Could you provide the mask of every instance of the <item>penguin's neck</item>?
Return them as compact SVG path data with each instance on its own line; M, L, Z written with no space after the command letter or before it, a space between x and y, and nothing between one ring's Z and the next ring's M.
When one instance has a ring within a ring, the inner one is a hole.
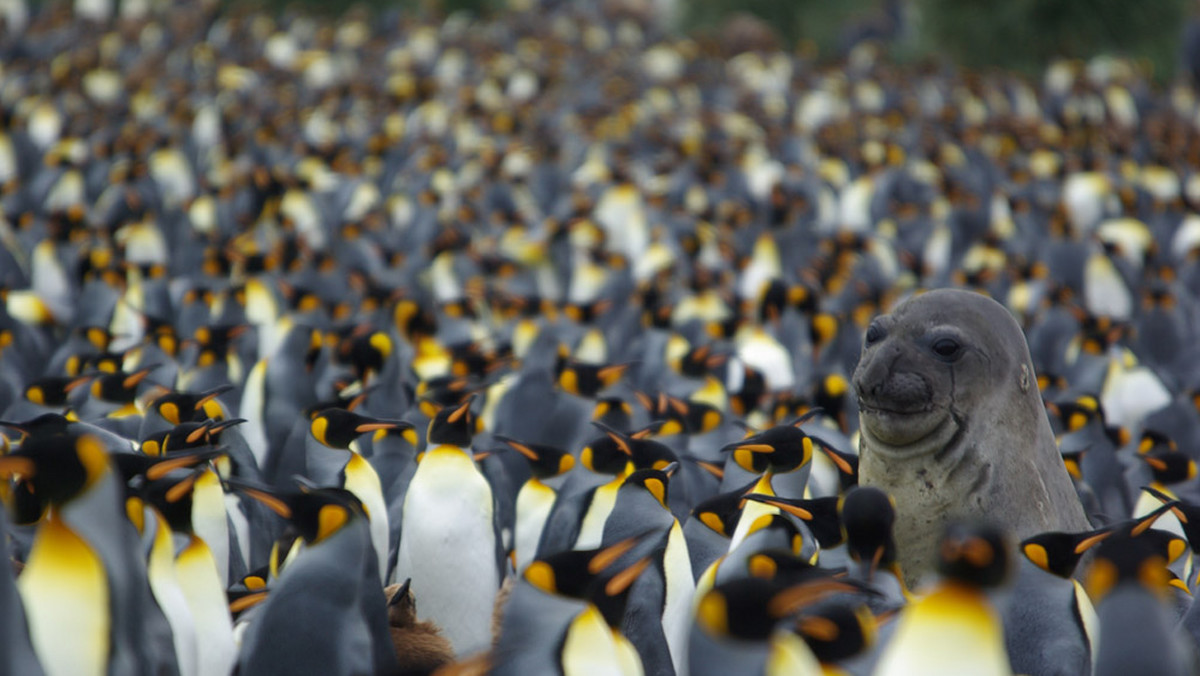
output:
M349 450L326 447L316 448L309 446L307 461L307 476L319 485L328 486L338 485L338 475L353 458L354 453Z

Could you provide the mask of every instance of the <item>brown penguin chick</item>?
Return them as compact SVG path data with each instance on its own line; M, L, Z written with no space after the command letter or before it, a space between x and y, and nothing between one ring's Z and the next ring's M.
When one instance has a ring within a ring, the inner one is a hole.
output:
M416 601L410 587L410 579L401 584L394 584L383 589L388 602L388 616L390 634L400 667L398 674L429 674L441 666L454 662L454 653L451 644L441 633L439 628L434 622L417 622Z

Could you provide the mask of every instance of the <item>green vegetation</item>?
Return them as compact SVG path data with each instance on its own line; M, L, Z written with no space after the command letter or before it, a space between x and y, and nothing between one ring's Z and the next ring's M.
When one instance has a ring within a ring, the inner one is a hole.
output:
M940 55L967 66L1014 69L1031 74L1039 73L1051 59L1062 57L1086 58L1105 52L1136 58L1161 82L1170 79L1178 67L1179 42L1192 0L1003 0L901 0L907 25L901 40L892 45L893 57L903 60ZM763 19L789 47L803 43L815 47L822 58L836 58L843 50L848 30L884 21L882 0L678 0L682 13L678 27L684 31L715 32L730 16L745 12ZM370 8L399 7L446 13L464 10L483 15L506 7L506 0L359 0L356 4ZM266 6L271 8L296 7L335 12L344 9L346 4L327 0L230 0L233 4Z
M1191 0L1016 0L904 0L907 27L902 39L893 46L893 56L903 59L939 55L971 67L996 67L1039 73L1050 60L1061 57L1087 58L1104 52L1135 58L1151 69L1156 79L1168 80L1177 68L1180 38ZM709 30L736 12L750 12L770 24L785 43L808 42L817 46L822 57L836 57L842 48L848 25L861 27L883 19L883 0L699 0L686 3L685 30Z
M1148 0L1142 3L1123 0L1008 0L1001 2L986 0L916 0L922 16L921 39L927 49L945 54L960 63L971 66L998 66L1027 71L1039 71L1047 61L1057 57L1089 57L1099 53L1112 53L1143 60L1158 80L1169 79L1176 69L1182 29L1188 14L1189 0Z

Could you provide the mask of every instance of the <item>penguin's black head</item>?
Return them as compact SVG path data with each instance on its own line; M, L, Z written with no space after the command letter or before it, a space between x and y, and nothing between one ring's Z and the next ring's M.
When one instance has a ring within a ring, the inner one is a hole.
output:
M843 591L856 591L854 586L828 577L799 584L789 584L784 580L758 577L742 577L718 584L701 598L697 606L696 623L709 635L716 638L733 638L752 641L765 641L783 620L799 610L822 600L832 593Z
M704 434L717 428L723 420L722 412L711 404L695 401L688 401L674 397L660 394L658 403L651 411L651 415L660 426L655 431L656 436L666 436L683 433L690 434Z
M742 487L726 493L719 494L696 505L691 512L691 518L697 519L707 527L717 533L730 538L735 531L742 514L742 507L745 494L757 483L757 479Z
M525 580L536 587L548 593L579 599L587 598L587 592L599 573L612 562L607 555L602 555L600 549L559 552L545 557L531 563L525 570L523 574Z
M314 488L302 487L301 492L290 496L288 503L291 508L290 520L307 544L315 544L338 532L353 519L365 514L361 501L352 493L344 489L336 488Z
M269 488L230 478L226 480L228 485L239 492L260 502L280 516L287 520L289 527L309 544L315 544L338 532L353 519L364 516L365 511L361 502L353 493L341 488L316 487L299 477L300 490L295 492L277 492ZM285 556L272 554L277 560L282 561Z
M53 407L64 407L68 405L68 399L75 390L93 378L89 375L74 377L70 376L60 377L46 377L35 380L25 387L23 395L26 400L39 405Z
M220 432L229 427L246 421L238 418L219 422L209 419L198 422L183 422L168 430L147 436L141 443L141 451L148 456L159 456L218 445Z
M1137 456L1148 465L1155 482L1167 485L1176 484L1191 480L1196 476L1197 470L1196 462L1185 453L1164 449L1160 449Z
M162 418L173 425L178 425L185 422L199 422L209 418L220 420L224 418L224 411L217 397L232 389L233 385L226 385L201 393L169 392L154 400L150 407Z
M528 461L534 476L540 479L550 478L565 473L574 467L574 457L563 449L545 444L525 443L496 434L496 439L519 453Z
M562 390L573 395L594 399L604 390L616 384L628 368L628 364L598 365L585 363L567 359L559 371L557 383Z
M223 362L235 346L235 340L246 333L250 328L246 325L221 325L202 326L196 329L193 335L194 340L199 349L195 365L202 368Z
M16 430L26 437L40 437L69 435L71 429L72 419L57 413L45 413L23 422L0 422L0 426L8 427Z
M1183 539L1163 530L1149 529L1139 535L1119 533L1107 539L1096 548L1094 558L1084 580L1089 596L1098 604L1114 589L1121 585L1132 584L1138 585L1161 598L1165 598L1169 588L1173 583L1172 575L1167 566L1186 551L1187 544Z
M624 493L628 487L631 491L637 488L643 489L656 499L663 507L667 509L668 490L671 468L667 471L655 469L639 469L629 475L619 491Z
M42 436L28 436L17 451L0 456L0 476L18 476L24 500L33 500L40 506L65 504L93 486L109 469L109 454L100 439L91 435ZM40 509L29 509L28 503L20 512L26 515L36 512L40 515Z
M803 638L821 663L833 663L854 657L873 645L876 632L876 619L865 604L849 604L828 602L801 613L794 623L794 631Z
M102 401L118 403L132 403L137 395L138 387L156 366L142 369L132 373L121 372L101 374L94 379L91 386L91 396Z
M580 461L587 469L600 474L615 475L623 473L632 460L631 452L628 443L611 435L607 435L596 438L585 446L580 455Z
M633 410L629 403L619 397L601 397L597 399L596 404L593 410L592 419L614 428L628 428L633 414Z
M198 469L181 475L176 474L154 481L149 481L144 484L142 492L146 500L157 508L173 531L181 533L190 533L194 530L192 525L193 491L196 481L204 470Z
M1065 433L1078 431L1095 421L1104 424L1104 413L1097 399L1089 394L1078 398L1054 402L1046 407L1051 414L1051 423L1057 423L1058 431Z
M350 336L341 340L336 351L336 356L339 362L351 366L357 376L364 378L368 372L379 372L393 352L393 342L387 333L380 331L371 331L369 326L352 332Z
M559 552L536 560L527 567L523 575L528 583L547 593L571 598L591 601L600 611L606 622L613 628L620 628L623 619L630 587L662 552L666 545L665 533L662 537L648 536L626 539L602 548Z
M989 524L979 524L956 522L948 526L941 540L938 551L938 570L944 578L976 587L985 588L1001 586L1007 579L1011 567L1004 533L999 527Z
M763 494L752 493L745 495L746 499L770 505L791 516L803 521L822 548L831 548L840 545L844 540L838 509L839 498L832 496L808 499L796 498L784 498Z
M813 440L798 427L786 424L776 426L727 446L723 450L732 451L734 462L744 470L758 474L770 470L776 473L792 472L810 462L813 454Z
M895 519L895 510L890 497L884 491L875 487L859 486L849 492L842 501L840 509L843 528L846 534L848 551L851 557L859 561L878 561L878 565L887 565L895 560L895 547L892 530Z
M1082 533L1047 532L1036 535L1021 542L1020 546L1022 554L1033 563L1044 570L1065 579L1070 579L1074 574L1075 570L1086 551L1113 534L1109 529Z
M473 438L480 430L481 422L471 409L474 397L469 396L459 404L443 408L430 420L427 435L429 445L444 444L457 446L465 448L470 446Z
M315 439L324 445L333 448L346 449L362 434L383 430L400 429L405 430L413 428L411 424L403 421L392 421L380 420L360 415L342 408L328 408L315 415L310 424L310 432Z
M628 438L628 444L634 465L639 469L647 469L664 470L673 463L677 463L679 459L676 453L667 445L652 439L644 438L645 430Z
M691 349L680 358L676 369L683 375L693 378L702 378L725 364L728 359L728 355L715 352L710 344L704 344Z
M124 360L124 355L120 353L108 352L101 352L90 354L76 354L68 358L65 369L69 375L79 375L85 372L96 372L113 374L119 371Z
M776 548L766 548L751 555L746 561L747 573L752 576L772 580L778 580L791 584L795 584L829 576L829 571L819 568L798 555L790 549Z

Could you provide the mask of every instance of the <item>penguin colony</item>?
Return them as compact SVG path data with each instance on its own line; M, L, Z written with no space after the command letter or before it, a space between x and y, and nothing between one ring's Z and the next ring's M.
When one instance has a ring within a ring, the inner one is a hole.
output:
M4 2L0 46L0 467L6 565L0 567L0 674L536 674L1196 674L1200 427L1200 100L1187 85L1156 91L1125 61L1054 63L1040 82L933 66L897 68L862 46L834 68L771 48L752 24L727 41L671 37L637 12L566 3L518 8L490 22L351 13L337 19L153 2L80 0L72 7ZM935 573L911 587L897 564L890 497L857 481L857 401L850 381L870 319L921 288L974 288L1005 304L1025 329L1051 425L1093 529L1039 534L1020 543L988 524L952 524L938 544Z

